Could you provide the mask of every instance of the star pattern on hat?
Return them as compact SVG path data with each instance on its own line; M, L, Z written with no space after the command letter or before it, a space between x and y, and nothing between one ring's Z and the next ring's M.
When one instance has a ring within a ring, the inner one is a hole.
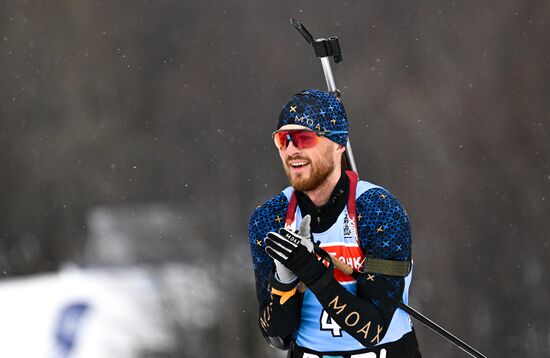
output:
M295 124L304 126L317 131L342 132L347 132L348 128L347 123L347 118L343 106L337 97L328 92L316 90L306 90L293 96L285 105L280 113L279 120L277 126L278 129L287 124ZM343 145L347 143L347 133L329 134L325 136L331 140Z

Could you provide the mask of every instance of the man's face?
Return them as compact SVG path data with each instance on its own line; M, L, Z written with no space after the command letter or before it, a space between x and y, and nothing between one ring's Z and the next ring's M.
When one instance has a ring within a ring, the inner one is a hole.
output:
M332 173L336 170L340 170L339 164L343 149L336 143L324 137L319 137L319 143L312 148L299 149L290 141L287 147L279 149L279 153L286 173L290 183L297 191L307 192L317 189L328 177ZM281 130L300 129L307 129L297 125L286 125L280 128Z

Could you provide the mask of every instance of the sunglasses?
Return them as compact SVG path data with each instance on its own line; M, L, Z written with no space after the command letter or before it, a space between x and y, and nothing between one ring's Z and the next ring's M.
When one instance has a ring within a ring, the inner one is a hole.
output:
M317 145L319 141L319 137L324 136L326 137L331 135L342 134L347 134L347 131L322 131L304 130L298 129L300 130L278 130L273 132L272 136L277 147L279 149L287 148L290 140L296 148L300 149L304 149L311 148Z

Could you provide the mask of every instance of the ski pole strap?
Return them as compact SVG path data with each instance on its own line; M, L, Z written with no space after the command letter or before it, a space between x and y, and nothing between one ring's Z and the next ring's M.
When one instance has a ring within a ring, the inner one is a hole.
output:
M409 274L411 267L411 263L407 261L399 261L379 259L370 257L366 257L363 269L359 272L364 273L370 273L401 277L405 277Z

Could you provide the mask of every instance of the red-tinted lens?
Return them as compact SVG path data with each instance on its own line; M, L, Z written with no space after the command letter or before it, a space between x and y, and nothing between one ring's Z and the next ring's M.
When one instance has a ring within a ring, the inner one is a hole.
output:
M319 140L317 134L312 131L297 131L290 134L293 142L296 147L300 149L305 149L313 147L317 144Z
M288 132L284 131L279 131L281 132L276 132L273 137L277 148L279 149L286 148L288 143Z
M274 138L277 148L282 149L287 147L289 139L293 142L294 146L300 149L305 149L310 148L314 146L318 143L319 139L316 133L312 131L282 131L274 133Z

